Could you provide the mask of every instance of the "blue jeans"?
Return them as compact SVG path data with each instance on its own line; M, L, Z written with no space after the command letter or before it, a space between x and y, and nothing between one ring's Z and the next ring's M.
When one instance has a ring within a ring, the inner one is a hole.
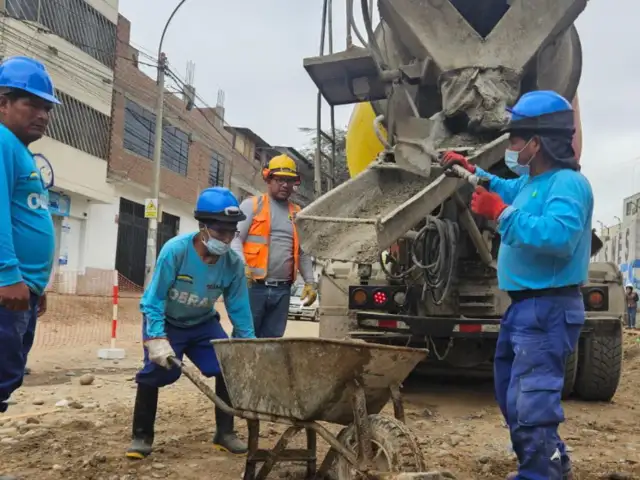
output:
M16 390L22 385L28 355L33 345L36 327L39 296L31 294L29 311L12 311L0 306L0 413L6 411L8 406L6 402L12 394Z
M275 286L267 286L261 283L254 283L250 289L250 303L253 317L255 333L257 338L278 338L283 337L286 328L289 308L291 290L291 286L286 284Z
M167 337L178 359L182 360L185 354L207 378L213 377L220 374L220 368L211 340L229 338L218 320L186 328L181 328L166 324L165 329ZM150 361L148 355L148 351L144 347L144 367L137 373L136 382L154 387L162 387L174 383L180 378L181 370L177 368L166 369ZM146 329L146 320L143 316L143 333Z
M519 471L516 480L561 480L564 472L570 469L570 462L564 442L559 438L558 427L564 420L561 398L564 381L565 362L576 347L585 319L584 305L581 294L574 295L538 297L513 302L506 312L501 324L494 362L494 377L496 398L510 431L512 444L519 461Z
M636 322L637 308L635 307L629 307L627 308L628 318L628 327L631 328L635 328L636 326Z

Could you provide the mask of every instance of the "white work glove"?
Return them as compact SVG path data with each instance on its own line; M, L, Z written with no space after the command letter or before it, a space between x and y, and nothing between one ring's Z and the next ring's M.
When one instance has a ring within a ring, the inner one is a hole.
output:
M175 357L176 355L168 340L164 338L155 338L146 340L145 345L147 349L149 358L152 362L166 369L170 369L172 366L169 362L169 357Z

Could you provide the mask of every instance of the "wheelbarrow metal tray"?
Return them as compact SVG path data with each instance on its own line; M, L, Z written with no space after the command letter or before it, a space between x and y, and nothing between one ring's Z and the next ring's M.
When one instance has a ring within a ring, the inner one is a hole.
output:
M240 339L218 340L212 342L217 355L233 407L237 409L305 421L323 421L345 425L353 422L352 403L352 380L360 378L366 396L368 412L372 414L379 413L390 398L390 387L399 385L427 354L427 350L371 344L350 340L332 340L312 338L281 338L277 339Z

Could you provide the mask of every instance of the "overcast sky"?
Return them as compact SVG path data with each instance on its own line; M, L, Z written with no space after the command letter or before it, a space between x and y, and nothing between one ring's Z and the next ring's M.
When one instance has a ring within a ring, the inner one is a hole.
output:
M235 0L187 0L172 22L165 39L164 50L172 66L184 79L187 60L196 62L195 83L198 94L210 105L215 105L218 89L225 91L226 120L233 125L251 128L271 144L302 146L308 139L297 128L315 125L316 89L302 66L302 58L318 54L322 0ZM577 22L583 49L583 74L579 90L584 136L584 145L582 158L583 172L593 184L596 202L595 219L611 225L615 216L622 216L622 199L640 190L640 46L637 21L640 10L637 0L592 0ZM153 11L149 9L150 0L120 0L120 12L132 22L132 43L155 56L162 27L179 0L154 0ZM345 48L344 0L334 0L334 50ZM336 109L337 126L347 125L351 107Z

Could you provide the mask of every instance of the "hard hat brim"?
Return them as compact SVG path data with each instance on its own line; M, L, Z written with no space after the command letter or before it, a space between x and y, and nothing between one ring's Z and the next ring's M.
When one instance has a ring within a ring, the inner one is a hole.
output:
M247 219L246 215L241 211L239 215L229 216L222 213L212 213L208 212L194 211L194 218L198 221L203 223L214 222L232 224L232 223L236 224Z
M297 173L291 172L272 172L271 171L270 176L279 177L284 177L299 178L299 176Z
M50 102L54 104L60 105L62 103L53 95L51 95L44 92L38 91L28 88L24 88L23 90L46 101Z

